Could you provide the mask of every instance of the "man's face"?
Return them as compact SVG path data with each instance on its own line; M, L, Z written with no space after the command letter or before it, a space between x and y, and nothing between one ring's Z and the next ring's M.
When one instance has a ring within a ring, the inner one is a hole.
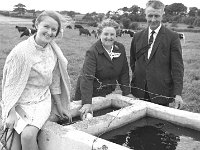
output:
M149 27L153 30L157 29L161 23L161 22L163 18L164 11L161 9L155 9L150 6L151 7L146 8L146 16L147 22Z

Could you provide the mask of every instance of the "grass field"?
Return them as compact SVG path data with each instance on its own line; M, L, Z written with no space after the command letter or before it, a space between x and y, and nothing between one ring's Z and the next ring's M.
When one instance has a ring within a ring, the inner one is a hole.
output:
M195 112L200 112L200 54L200 33L193 33L185 32L186 39L183 42L182 40L183 56L185 68L184 83L183 95L182 96L184 101L184 105L183 109L188 111ZM78 30L66 29L64 33L64 37L60 40L56 41L61 48L64 54L69 62L69 66L68 71L71 79L72 89L71 93L73 98L76 81L78 76L84 60L84 56L86 51L97 39L94 38L94 36L89 37L83 36L79 36ZM0 24L0 81L2 78L2 71L5 60L7 56L13 47L18 43L23 40L27 39L27 37L19 38L20 34L18 32L15 28L16 23L6 24L5 22L2 24ZM117 40L125 45L127 53L128 61L129 59L129 51L130 47L131 39L127 34L123 36L118 38ZM30 23L26 24L22 24L20 21L20 26L24 26L31 27ZM93 28L87 27L91 32ZM1 88L0 93L1 95Z

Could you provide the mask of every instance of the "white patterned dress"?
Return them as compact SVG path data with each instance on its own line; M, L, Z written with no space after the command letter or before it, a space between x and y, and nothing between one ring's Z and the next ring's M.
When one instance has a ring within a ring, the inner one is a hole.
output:
M29 77L25 88L21 96L16 105L20 107L25 111L27 120L26 119L26 124L32 125L38 127L40 130L50 115L51 109L51 94L59 94L61 93L60 84L60 73L58 67L57 58L49 44L44 48L38 45L34 41L36 48L37 55L33 56L34 63L31 69ZM20 124L16 124L15 128L19 128ZM22 129L19 130L23 130L23 127Z

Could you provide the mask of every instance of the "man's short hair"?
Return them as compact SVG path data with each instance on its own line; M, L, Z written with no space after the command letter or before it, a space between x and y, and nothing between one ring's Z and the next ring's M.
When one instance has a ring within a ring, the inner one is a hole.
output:
M151 7L155 9L163 9L164 11L165 6L161 1L157 0L149 0L146 4L146 8Z

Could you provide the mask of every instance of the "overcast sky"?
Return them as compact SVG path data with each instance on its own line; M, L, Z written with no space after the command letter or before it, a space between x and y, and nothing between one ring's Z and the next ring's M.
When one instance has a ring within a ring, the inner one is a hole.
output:
M134 5L136 5L142 8L145 8L145 4L148 0L1 0L0 6L0 10L7 10L12 11L15 5L19 3L21 3L25 5L26 9L45 10L51 10L62 11L62 10L79 12L83 14L88 13L94 12L94 11L98 13L106 13L109 11L115 11L120 8L126 7L130 7ZM196 7L200 10L200 1L198 0L161 0L163 1L165 5L169 5L173 3L181 3L185 5L187 7Z

